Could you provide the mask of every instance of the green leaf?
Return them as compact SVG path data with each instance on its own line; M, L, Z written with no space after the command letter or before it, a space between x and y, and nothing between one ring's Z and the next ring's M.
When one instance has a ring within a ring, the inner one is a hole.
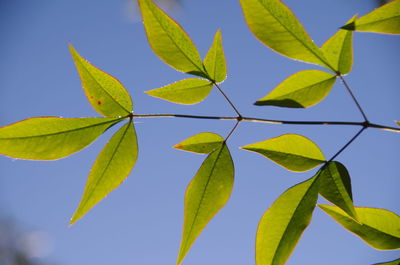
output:
M219 148L211 152L207 157L188 186L185 196L184 217L183 233L177 264L180 264L196 239L208 223L215 215L227 202L230 196L232 190L234 179L234 168L232 159L229 151L225 143L221 143Z
M156 55L160 57L164 62L177 70L188 73L204 76L205 74L201 58L196 47L190 38L177 22L173 20L150 0L138 0L139 6L141 11L145 29L149 43Z
M339 207L344 211L350 216L355 219L357 218L353 203L351 185L351 180L348 172L344 165L338 162L333 161L322 167L319 172L320 184L320 188L319 193L329 201Z
M342 27L342 29L359 31L390 34L400 34L400 0L394 0L376 9L362 17L361 17L354 21L349 23Z
M376 265L399 265L400 263L400 259L397 259L392 261L380 263L373 264Z
M71 225L84 216L87 212L116 188L125 180L133 168L136 162L138 154L138 145L135 130L132 122L130 121L117 131L106 145L97 158L90 172L83 195L79 205L70 222Z
M197 153L208 154L212 152L217 149L221 148L221 145L224 140L220 135L213 133L207 132L203 132L205 133L200 133L188 138L180 143L174 146L174 148L186 151Z
M325 162L325 157L316 144L304 136L293 134L286 134L263 141L241 147L243 149L256 152L272 160L272 161L285 168L292 171L300 172L309 170L324 162Z
M374 208L355 207L356 212L358 217L359 223L350 217L342 210L336 206L326 205L318 205L320 208L348 230L358 236L368 244L376 249L385 250L397 249L400 248L400 217L396 214L390 211L384 209Z
M106 130L113 125L123 119L120 118L77 118L39 117L25 120L0 128L0 154L15 158L37 160L53 160L65 157L77 152L90 144Z
M125 116L132 112L132 101L129 94L125 88L117 79L97 68L91 64L78 54L78 52L74 49L72 45L69 45L72 56L81 79L83 88L90 103L97 112L107 117L112 117Z
M222 44L222 37L221 32L222 31L218 30L215 35L213 43L208 52L204 60L204 65L206 70L208 74L211 79L218 83L223 82L226 78L227 74L226 63L224 52Z
M302 61L321 65L335 71L323 55L318 46L314 43L305 30L302 25L288 7L278 0L240 0L245 19L249 28L258 39L267 46L277 52L290 58Z
M324 99L330 91L336 80L336 76L332 74L317 70L304 70L306 71L301 71L291 76L285 80L269 93L269 94L255 102L255 105L269 105L292 108L304 108L312 106L318 103Z
M318 178L314 177L310 179L294 186L285 191L272 205L264 214L258 226L256 238L256 265L283 265L290 256L302 234L309 224L311 220L312 214L315 207L318 195Z
M206 98L209 94L212 89L213 85L210 81L204 79L194 78L189 78L167 85L163 87L144 92L152 96L176 103L183 104L195 104L200 102Z
M327 59L335 69L337 69L340 74L346 74L350 72L352 67L353 61L353 47L352 49L353 32L340 29L338 32L325 42L321 48L324 54ZM356 17L355 15L353 18L349 20L349 23L355 21Z

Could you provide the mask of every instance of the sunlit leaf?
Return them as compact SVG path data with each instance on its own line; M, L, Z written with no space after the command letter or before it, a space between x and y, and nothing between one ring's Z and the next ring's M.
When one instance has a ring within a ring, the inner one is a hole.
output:
M210 81L204 79L194 78L189 78L167 85L163 87L147 91L145 92L152 96L176 103L183 104L193 104L198 103L205 99L209 94L212 89L213 85Z
M123 116L132 112L132 101L129 94L122 84L117 79L97 68L91 64L78 54L71 44L70 47L70 51L81 79L83 88L90 103L95 110L104 116L111 117Z
M0 154L16 158L38 160L53 160L65 157L77 152L90 144L108 128L122 119L120 118L77 118L39 117L25 120L0 128Z
M349 23L342 27L342 29L359 31L379 33L394 34L400 34L400 0L394 0L384 5L361 17L354 21Z
M223 48L222 43L222 37L221 32L222 31L218 30L215 35L213 43L208 52L204 60L204 65L209 76L213 80L218 83L223 81L226 79L227 73L226 66L226 62Z
M289 257L295 247L303 232L310 223L313 211L315 207L318 195L318 185L317 176L294 186L285 191L272 205L264 214L258 226L256 238L256 265L283 265Z
M304 136L293 134L286 134L274 138L241 147L243 149L256 152L270 159L288 170L300 172L309 170L324 162L325 162L325 157L316 144Z
M124 181L131 171L135 164L138 154L138 145L135 130L132 122L129 122L117 131L106 145L97 158L90 172L82 198L79 205L70 222L71 225L81 218L94 206L108 195L113 190L119 186Z
M358 236L368 244L376 249L387 250L400 248L400 217L396 214L390 211L384 209L374 208L355 207L359 223L350 217L342 210L336 206L326 205L317 205L323 210L345 228Z
M186 151L205 154L208 154L217 149L221 147L221 145L224 140L220 135L213 133L207 132L203 132L205 133L200 133L186 139L180 143L174 146L174 148Z
M198 75L204 76L204 70L201 58L197 49L192 41L180 26L150 0L138 0L148 40L155 54L161 58L166 63L177 70Z
M338 162L333 161L322 167L319 173L320 182L320 186L319 193L329 201L339 207L352 217L357 219L356 213L354 209L351 186L351 180L348 172L344 165Z
M392 261L380 263L373 264L376 265L399 265L400 263L400 259L397 259Z
M353 61L353 47L352 49L353 32L341 29L338 32L325 42L321 48L324 54L327 59L336 70L341 74L346 74L350 72L352 67ZM349 23L355 21L356 16L349 20Z
M255 102L255 105L269 105L293 108L304 108L312 106L318 103L325 98L330 91L336 80L336 76L329 73L317 70L304 70L306 71L301 71L291 76L285 80L270 92L269 94Z
M302 61L322 65L334 71L318 47L309 36L301 24L289 8L283 4L280 0L240 0L245 19L249 28L260 41L275 51L290 58Z
M213 151L208 155L186 190L184 212L184 222L182 238L177 264L180 264L196 239L208 223L215 215L227 202L230 196L232 190L234 179L234 169L233 162L228 149L225 143L221 143L219 148Z

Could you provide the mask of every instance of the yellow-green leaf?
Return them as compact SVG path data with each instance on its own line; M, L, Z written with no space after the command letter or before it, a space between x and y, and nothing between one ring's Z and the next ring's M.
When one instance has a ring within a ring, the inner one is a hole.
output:
M25 120L0 128L0 154L16 158L36 160L54 160L68 156L79 151L91 143L107 129L122 119L120 118L70 118L48 117L39 117Z
M70 44L70 51L81 79L83 88L90 103L95 110L104 116L109 117L125 116L132 112L132 101L128 92L122 84L117 79L97 68L81 57L77 51Z
M214 81L218 83L223 82L226 78L227 74L226 63L224 52L222 44L222 37L221 32L222 31L218 30L215 35L213 43L208 51L204 60L204 65L207 72L210 78Z
M177 264L180 264L196 239L208 223L215 215L227 202L230 196L232 190L234 179L234 168L232 159L229 151L225 143L221 143L219 148L211 152L207 157L188 186L185 196L184 219L183 231L180 249L177 261Z
M279 165L289 170L299 172L306 171L311 169L324 162L325 162L325 157L317 145L306 137L295 134L286 134L263 141L241 147L243 149L256 152L268 158Z
M350 72L352 67L353 61L353 50L352 45L353 35L353 31L349 31L341 29L338 32L325 42L321 48L325 56L332 66L341 74L346 74ZM355 15L348 23L355 21L356 17Z
M394 0L384 5L361 17L354 21L349 23L342 27L342 29L359 31L390 34L400 34L400 0Z
M279 0L240 0L245 19L249 28L260 41L275 51L290 58L310 63L318 64L327 67L328 69L335 70L331 67L319 48L312 40L290 9Z
M392 261L380 263L373 264L376 265L399 265L400 263L400 259L397 259Z
M135 130L132 122L130 121L116 132L98 156L90 172L83 195L79 205L70 222L71 225L84 216L87 212L116 188L125 180L135 165L138 154L138 145Z
M163 87L144 92L152 96L176 103L183 104L195 104L200 102L206 98L209 94L212 89L213 85L210 81L204 79L194 78L189 78L167 85Z
M224 140L220 135L213 133L207 132L203 132L205 133L200 133L190 137L186 139L180 143L174 146L174 148L186 151L197 153L208 154L217 149L221 147L221 145Z
M258 226L256 238L256 265L283 265L289 257L291 253L294 249L302 234L309 224L311 220L312 214L315 207L318 195L318 178L314 177L310 179L294 186L285 191L272 205L264 214Z
M355 207L359 222L357 222L338 207L329 205L318 205L319 207L345 228L358 236L368 244L377 249L383 250L400 249L400 216L388 210L376 208Z
M353 218L357 219L356 213L354 209L351 186L351 180L348 172L344 165L338 162L334 161L329 163L320 169L319 174L320 182L320 186L319 193L329 201L339 207L343 210L349 215Z
M326 72L318 70L304 70L306 71L301 71L289 77L276 87L269 94L255 102L255 105L269 105L292 108L304 108L312 106L320 102L327 96L336 80L336 76Z
M160 57L164 62L177 70L188 73L204 76L204 70L201 58L196 47L190 38L177 22L172 19L150 0L138 0L147 36L149 43L156 55Z

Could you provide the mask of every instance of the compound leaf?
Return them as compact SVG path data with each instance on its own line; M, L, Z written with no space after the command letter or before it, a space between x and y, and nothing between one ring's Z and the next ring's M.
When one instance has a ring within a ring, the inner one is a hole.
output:
M206 98L209 94L212 89L213 85L210 81L204 79L194 78L189 78L167 85L163 87L144 92L152 96L176 103L183 104L195 104L200 102Z
M0 154L20 159L43 160L53 160L65 157L77 152L90 144L106 130L113 125L121 120L121 118L70 118L48 117L38 117L25 120L0 128Z
M156 55L160 57L164 62L177 70L188 73L204 76L205 74L201 58L196 47L190 38L178 23L177 23L158 7L150 0L138 0L139 6L141 11L145 29L149 43Z
M315 207L318 195L318 179L317 176L294 186L285 191L272 205L264 214L258 226L256 238L256 265L283 265L290 256L302 234L309 224L311 220L312 214Z
M394 0L384 5L361 17L356 20L349 23L341 28L344 29L354 31L359 31L379 33L392 34L400 34L400 0Z
M204 133L200 133L188 138L180 143L174 146L174 148L186 151L197 153L208 154L217 149L221 147L221 145L224 140L220 135L214 133L206 132L202 132Z
M348 230L358 236L368 244L376 249L385 250L397 249L400 248L400 217L396 214L390 211L383 209L375 208L355 207L359 222L357 222L338 207L329 205L318 205L321 209L329 215L336 221Z
M286 134L263 141L241 147L243 149L256 152L272 160L272 161L285 168L292 171L301 172L309 170L324 162L325 162L325 157L317 145L306 137L295 134Z
M301 71L291 76L285 80L269 93L269 94L255 102L255 105L269 105L292 108L306 108L315 105L324 99L330 91L336 80L336 76L326 72L318 70L304 70L306 71Z
M319 173L320 183L320 188L319 193L329 201L339 207L344 211L350 216L355 219L357 219L356 211L355 211L352 197L351 180L348 172L344 165L336 161L332 161L320 169Z
M70 222L71 225L84 216L90 209L107 196L110 192L116 188L124 181L131 171L135 164L138 154L138 145L135 130L132 122L130 121L117 131L106 145L97 158L90 172L82 198L79 205Z
M353 61L353 47L352 49L353 32L341 29L324 43L321 49L327 59L335 69L337 69L340 74L346 74L350 72L352 67ZM354 22L357 16L354 16L348 23Z
M115 78L92 65L82 57L79 54L72 45L69 45L72 56L81 79L83 88L90 103L97 112L107 117L112 117L125 116L132 112L132 101L130 95L122 84Z
M321 65L335 71L329 64L317 45L311 39L301 24L289 8L279 0L240 0L245 19L249 28L260 41L275 51L290 58L302 61Z
M180 249L177 261L177 264L180 264L196 239L208 223L215 215L227 202L230 196L232 190L234 179L234 168L232 159L229 151L225 143L221 143L220 147L211 152L207 157L188 186L185 195L184 218L183 232Z
M212 45L206 55L204 61L204 65L206 70L208 74L211 79L218 83L223 82L226 78L227 74L226 63L224 52L222 44L222 37L221 32L222 31L218 30L215 35Z
M399 265L400 263L400 259L397 259L392 261L380 263L373 264L376 265Z

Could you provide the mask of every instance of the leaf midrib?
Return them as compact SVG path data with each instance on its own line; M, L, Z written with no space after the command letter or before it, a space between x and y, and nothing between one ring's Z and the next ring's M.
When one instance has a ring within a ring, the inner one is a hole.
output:
M326 161L325 160L321 160L316 158L313 158L296 154L291 153L287 153L279 151L276 151L268 149L264 149L254 148L253 150L249 149L246 150L254 151L259 153L261 153L257 151L260 150L273 153L277 153L282 154L289 155L293 156L310 160L321 162L321 163ZM267 158L276 163L278 163L270 158L266 156ZM245 147L244 149L246 149Z

